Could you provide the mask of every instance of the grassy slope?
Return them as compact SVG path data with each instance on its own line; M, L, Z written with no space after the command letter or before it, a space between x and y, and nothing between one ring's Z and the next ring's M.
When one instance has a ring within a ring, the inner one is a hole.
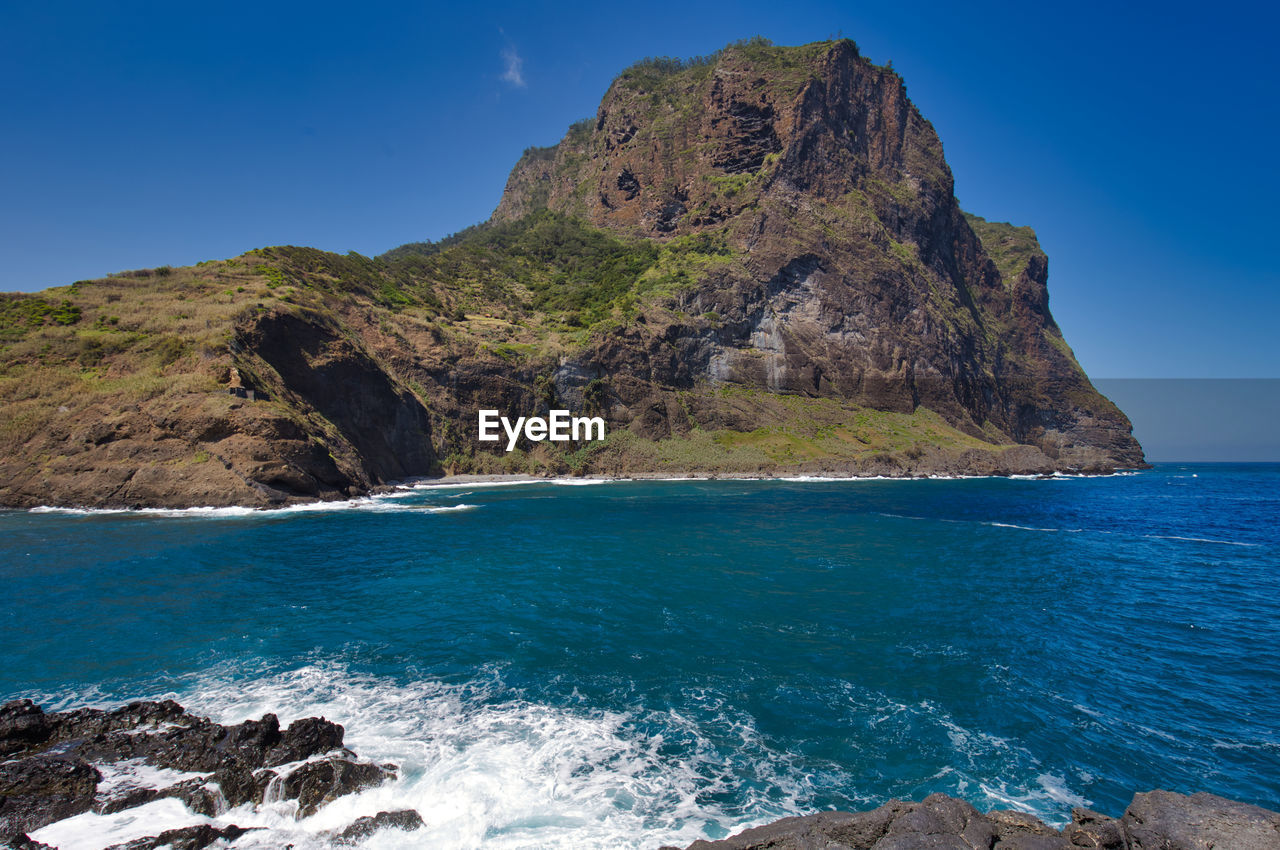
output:
M1027 225L1021 227L1001 222L991 222L979 216L965 213L965 218L982 243L984 249L994 262L1002 277L1008 283L1014 282L1027 266L1032 257L1043 254L1033 229Z
M205 395L217 390L231 364L229 345L234 317L258 304L279 300L268 282L241 258L181 269L160 268L129 272L94 281L83 281L32 295L3 295L0 304L0 398L7 412L0 426L0 453L19 454L24 444L61 415L98 407L115 410L159 399ZM58 305L59 310L45 311L45 304Z

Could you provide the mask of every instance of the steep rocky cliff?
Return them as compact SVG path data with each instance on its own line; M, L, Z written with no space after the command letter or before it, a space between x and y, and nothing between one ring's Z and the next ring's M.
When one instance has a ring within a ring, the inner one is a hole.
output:
M841 399L877 409L906 412L928 407L966 434L1033 445L1060 466L1089 468L1142 462L1125 416L1089 385L1048 310L1047 259L1029 229L995 225L961 213L937 134L909 100L897 74L868 62L848 40L786 49L758 42L733 46L707 60L682 63L661 60L641 63L615 80L590 126L576 126L554 149L530 149L516 166L494 219L507 222L544 206L620 233L662 240L711 236L734 260L701 271L671 299L678 310L695 317L714 313L715 321L691 321L673 334L694 382L738 384L777 393ZM645 378L621 362L611 375ZM643 327L626 340L631 348L644 347Z
M448 472L769 474L774 473L898 474L1100 471L1143 464L1125 416L1090 385L1048 310L1047 260L1032 231L968 216L959 209L937 135L908 99L898 75L865 60L849 40L785 48L754 40L696 61L646 60L620 74L592 119L575 124L557 146L529 149L516 165L492 220L439 243L408 244L376 259L281 246L188 268L141 270L0 301L0 400L0 504L132 505L267 504L359 494L390 480ZM483 406L516 417L561 407L606 418L610 434L605 442L521 444L514 452L476 439L477 410Z

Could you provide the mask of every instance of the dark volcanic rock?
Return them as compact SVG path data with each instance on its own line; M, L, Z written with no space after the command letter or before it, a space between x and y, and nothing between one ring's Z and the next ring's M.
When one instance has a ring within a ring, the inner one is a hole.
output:
M1280 813L1201 792L1189 796L1159 790L1136 795L1120 822L1132 850L1204 850L1208 848L1229 848L1233 850L1277 850L1280 846Z
M394 776L393 772L377 765L352 761L348 759L336 757L305 763L283 779L283 798L299 800L299 817L305 817L313 814L322 806L341 796L375 786Z
M78 759L47 756L36 756L0 763L0 838L32 831L56 821L91 809L100 773L88 763Z
M1202 793L1189 796L1163 791L1138 794L1119 821L1084 809L1074 809L1072 822L1058 831L1026 813L997 810L984 815L965 802L937 793L918 803L890 802L874 810L860 813L826 812L809 816L788 818L717 841L695 841L687 850L1080 850L1277 850L1280 846L1280 813Z
M1073 847L1092 848L1099 850L1125 850L1125 840L1122 828L1116 820L1084 808L1074 808L1072 814L1072 822L1063 829L1062 833Z
M344 730L342 726L320 718L305 718L296 721L289 726L280 737L279 741L266 754L263 762L264 766L274 766L305 759L311 756L342 748Z
M282 732L274 714L227 727L189 714L174 701L159 702L137 702L109 712L88 708L45 717L44 721L54 730L41 744L59 743L63 750L89 760L114 761L139 758L158 766L186 771L207 773L240 765L250 769L274 766L315 756L341 747L344 732L341 726L321 718L301 719ZM139 730L146 730L147 734L135 734Z
M48 715L25 699L0 707L0 741L14 758L0 763L0 838L11 838L89 809L107 815L163 798L176 798L197 814L212 816L236 805L260 803L273 781L279 785L279 799L298 799L301 815L309 815L337 797L375 785L394 775L395 767L356 762L354 754L342 748L343 726L320 718L298 719L282 732L275 714L227 727L188 713L176 702L137 702L109 711L88 708ZM120 782L109 794L96 794L101 775L89 762L106 764L129 760L201 775L161 788L136 787ZM204 830L176 835L182 847L200 847L220 837ZM284 776L278 768L300 763ZM330 757L308 761L331 752Z
M53 725L41 709L28 699L10 701L0 707L0 757L7 756L24 751L46 741L53 732Z
M220 788L227 806L233 808L244 803L261 801L266 786L257 779L253 771L244 762L233 759L215 772L213 780Z
M92 808L94 812L101 814L110 814L138 806L169 795L165 792L171 789L143 788L126 788L116 792L96 797Z
M218 840L232 841L253 830L231 825L220 829L208 824L168 830L155 837L145 837L122 844L112 845L106 850L158 850L158 848L171 848L171 850L201 850Z
M372 816L367 816L359 818L336 835L335 840L340 843L354 843L371 835L376 831L387 828L395 828L405 831L412 831L426 825L416 810L399 810L390 812L384 811Z

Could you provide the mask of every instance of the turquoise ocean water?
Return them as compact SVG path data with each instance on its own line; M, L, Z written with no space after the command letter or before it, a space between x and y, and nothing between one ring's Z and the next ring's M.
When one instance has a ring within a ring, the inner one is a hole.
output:
M220 820L271 828L242 838L236 847L325 846L316 833L382 809L415 807L429 832L378 834L368 847L645 847L723 835L780 816L829 808L862 808L942 790L986 809L1016 807L1060 823L1077 804L1118 815L1136 789L1204 790L1280 809L1280 465L1163 465L1143 473L1104 478L830 481L692 481L420 487L350 504L268 512L0 512L0 623L5 633L0 698L32 697L51 709L168 696L226 723L275 711L283 721L320 713L347 726L347 744L363 756L402 765L400 781L341 801L300 822L284 810L232 811ZM143 833L136 822L87 814L36 836L93 848ZM169 802L145 815L168 825L196 821Z

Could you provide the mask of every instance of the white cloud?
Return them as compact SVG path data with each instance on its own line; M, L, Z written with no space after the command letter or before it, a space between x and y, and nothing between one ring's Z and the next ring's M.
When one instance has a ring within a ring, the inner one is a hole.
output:
M523 88L527 85L522 73L523 61L513 47L503 48L502 55L505 66L501 79L517 87Z

